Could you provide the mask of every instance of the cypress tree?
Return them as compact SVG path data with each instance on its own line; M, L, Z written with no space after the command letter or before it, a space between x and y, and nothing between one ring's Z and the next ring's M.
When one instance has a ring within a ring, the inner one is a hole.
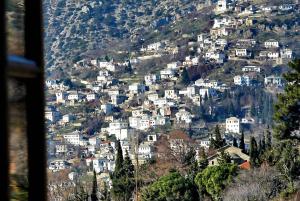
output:
M235 137L233 139L233 145L234 147L238 147L237 141Z
M212 138L212 144L213 148L217 149L222 147L224 146L224 142L221 136L220 130L218 125L216 125L214 133L215 135L215 139L213 140Z
M91 196L91 201L98 201L97 192L98 192L98 188L96 174L95 170L94 169L93 184Z
M208 161L206 153L205 154L205 150L202 146L199 151L199 160L198 164L199 168L200 171L205 169L208 165L209 162Z
M185 67L182 72L182 73L181 77L182 75L181 82L185 85L186 85L190 83L190 80L187 69Z
M127 149L126 151L124 161L124 167L123 165L124 170L124 174L125 173L123 178L124 186L124 197L126 201L129 200L130 200L131 197L135 186L134 175L134 167L130 158Z
M264 152L266 149L266 145L265 136L263 134L262 142L262 146L261 144L262 148L261 148Z
M102 201L110 201L110 199L111 201L110 196L106 182L104 182L103 191L103 192L100 199Z
M255 167L256 166L259 164L258 157L259 156L258 152L258 148L257 143L254 137L251 137L250 144L250 149L249 153L250 157L250 162L251 166Z
M272 146L272 135L269 129L268 129L266 133L266 149L270 149Z
M245 147L244 137L244 133L242 130L241 137L239 147L242 151L243 152L245 153L246 152Z
M117 154L115 162L115 167L114 174L116 174L116 176L119 175L121 175L123 170L123 162L124 162L122 149L119 139L116 144L116 148Z

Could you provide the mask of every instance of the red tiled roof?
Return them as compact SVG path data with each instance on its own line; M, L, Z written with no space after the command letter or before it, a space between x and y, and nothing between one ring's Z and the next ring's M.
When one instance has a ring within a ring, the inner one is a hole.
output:
M239 165L240 168L244 170L250 170L251 166L249 161L247 161Z

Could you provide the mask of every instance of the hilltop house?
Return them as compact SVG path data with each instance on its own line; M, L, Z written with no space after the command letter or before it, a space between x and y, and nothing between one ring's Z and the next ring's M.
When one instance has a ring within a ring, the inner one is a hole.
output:
M240 124L240 120L238 118L234 117L229 117L231 118L227 118L226 121L226 131L224 132L229 133L240 133L241 129Z
M238 76L234 76L234 83L235 85L244 86L244 85L246 86L250 86L250 77L247 75L236 75Z
M246 154L242 152L242 150L236 147L235 147L228 145L217 150L217 153L213 155L208 157L209 165L209 166L218 165L218 160L217 160L220 153L223 151L229 154L231 158L231 162L236 164L239 165L244 164L242 163L248 162L250 161L250 157Z
M193 115L189 112L184 109L180 109L175 115L176 116L176 120L179 122L183 122L187 124L190 124L192 121Z
M279 42L277 40L273 39L270 39L264 42L264 47L267 48L279 48Z
M282 80L283 79L279 76L276 76L272 75L264 78L264 82L266 86L270 85L281 86L283 85Z

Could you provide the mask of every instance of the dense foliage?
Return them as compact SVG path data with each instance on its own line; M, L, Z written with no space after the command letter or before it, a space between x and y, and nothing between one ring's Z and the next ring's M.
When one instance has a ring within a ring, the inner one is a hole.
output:
M285 93L278 95L278 102L275 106L276 111L275 116L275 120L276 124L275 129L275 137L279 139L296 139L300 140L299 127L300 129L300 114L299 116L300 110L300 59L298 59L293 62L288 63L292 71L284 75L285 80L288 82L285 88Z
M218 200L220 197L222 191L228 183L230 183L234 175L235 176L237 172L237 166L233 164L222 164L224 165L215 166L211 166L207 167L204 171L198 173L195 179L195 183L197 184L199 192L210 195L214 200Z
M144 189L143 188L142 197L142 201L170 201L168 200L177 201L198 201L197 190L193 183L187 179L183 177L180 173L176 172L172 172L170 173L160 178L160 179Z

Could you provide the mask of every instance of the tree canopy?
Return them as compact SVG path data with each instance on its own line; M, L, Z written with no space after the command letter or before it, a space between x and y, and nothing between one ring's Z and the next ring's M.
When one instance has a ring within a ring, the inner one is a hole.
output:
M274 136L278 139L296 139L300 140L300 134L299 130L300 126L300 117L299 113L300 109L300 58L294 61L289 63L289 67L291 68L291 72L284 74L284 77L287 82L287 84L285 88L284 93L278 95L278 101L275 107L276 112L274 116L275 124L275 134Z
M193 185L191 181L182 176L180 173L176 172L172 172L162 177L157 181L142 190L142 201L154 201L152 200L161 201L170 201L168 200L177 201L198 201L198 195L197 191L196 186Z

